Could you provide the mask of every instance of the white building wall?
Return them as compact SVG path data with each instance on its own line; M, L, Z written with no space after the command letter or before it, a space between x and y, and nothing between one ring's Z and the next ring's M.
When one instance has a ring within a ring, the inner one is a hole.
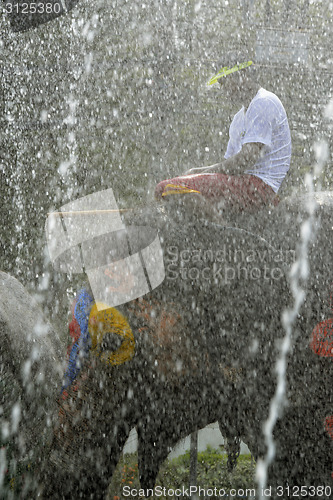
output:
M214 449L219 449L224 444L224 440L219 429L218 423L214 422L198 432L198 451L205 451L208 445ZM170 453L168 458L171 459L183 454L190 449L190 436L188 436L184 439L180 440ZM137 450L137 436L136 429L133 428L126 442L123 453L135 453ZM248 447L243 443L241 443L241 454L250 454Z

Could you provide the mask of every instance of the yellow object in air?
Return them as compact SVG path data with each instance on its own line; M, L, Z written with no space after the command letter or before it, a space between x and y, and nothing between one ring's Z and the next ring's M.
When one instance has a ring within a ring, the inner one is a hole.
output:
M103 363L114 365L120 365L133 358L135 350L135 340L130 325L124 316L115 308L108 308L103 304L95 303L91 310L89 317L89 322L88 327L91 339L91 351L94 355L98 356ZM103 350L101 345L104 338L108 333L119 335L122 339L122 343L116 351ZM102 306L104 309L98 311Z
M233 68L224 67L214 76L209 80L208 85L211 85L215 83L221 78L240 70L250 66L254 63L252 61L248 61L232 67Z
M184 194L195 193L200 194L200 191L196 190L194 190L185 186L172 184L167 184L164 190L168 190L162 193L162 196L165 196L177 194Z

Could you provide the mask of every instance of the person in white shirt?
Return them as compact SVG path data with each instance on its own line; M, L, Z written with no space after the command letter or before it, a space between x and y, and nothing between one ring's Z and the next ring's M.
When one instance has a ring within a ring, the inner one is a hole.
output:
M241 211L252 211L269 204L277 205L278 201L277 193L285 176L289 169L291 156L291 139L287 115L281 102L275 94L264 89L258 84L252 73L254 65L252 61L237 56L232 63L224 67L210 80L209 84L220 83L224 96L233 104L242 107L235 115L230 126L227 150L224 156L225 160L220 163L209 166L190 169L185 175L163 181L157 185L155 193L156 198L166 198L168 194L196 192L208 200L218 203L219 207Z

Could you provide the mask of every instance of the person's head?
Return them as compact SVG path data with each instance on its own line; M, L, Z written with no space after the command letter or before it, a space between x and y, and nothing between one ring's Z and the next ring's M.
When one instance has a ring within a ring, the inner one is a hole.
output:
M209 81L209 85L214 84L220 85L224 96L231 101L241 103L249 98L255 89L259 88L259 85L256 79L255 72L255 67L253 59L249 55L244 52L229 52L215 66L216 75Z

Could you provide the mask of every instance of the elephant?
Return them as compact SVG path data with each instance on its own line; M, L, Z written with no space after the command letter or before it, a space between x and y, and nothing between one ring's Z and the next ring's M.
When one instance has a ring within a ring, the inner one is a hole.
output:
M15 475L17 471L23 471L28 465L33 463L42 455L44 446L52 436L52 429L56 421L56 400L63 374L63 347L58 332L46 319L36 299L32 297L16 279L0 271L0 411L1 435L0 433L1 456L0 493L9 495L11 491L6 488L3 473L8 468L8 475ZM33 477L29 477L25 486L29 489L34 487ZM24 487L21 483L17 487Z
M70 329L73 340L67 366L63 366L63 381L58 386L58 393L50 391L57 408L50 405L52 436L47 439L34 468L40 498L78 498L103 498L129 433L134 426L138 433L138 459L141 487L146 490L153 488L160 466L178 440L210 423L218 421L223 434L231 440L244 440L257 460L265 456L267 449L262 427L269 417L271 400L277 388L276 362L286 333L282 318L294 300L290 271L293 267L302 229L300 223L306 219L308 199L287 200L274 209L268 208L256 214L232 217L219 223L204 216L202 211L189 210L187 197L156 207L125 215L126 225L149 225L158 231L163 251L165 278L162 284L143 296L114 308L99 310L87 285L77 295ZM274 430L276 454L268 469L268 485L312 485L331 484L332 440L330 422L332 412L331 381L332 334L325 316L330 313L329 293L331 284L329 270L331 193L318 193L317 198L318 209L309 227L316 235L308 246L309 277L303 272L306 296L295 317L290 351L287 358L285 408L279 413ZM90 340L87 344L79 341L88 331Z

